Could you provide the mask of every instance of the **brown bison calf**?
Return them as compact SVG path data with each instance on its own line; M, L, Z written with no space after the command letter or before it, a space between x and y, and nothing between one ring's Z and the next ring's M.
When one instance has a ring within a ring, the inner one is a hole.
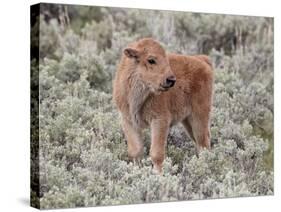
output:
M128 153L131 158L135 160L140 158L143 153L142 129L150 126L151 130L151 140L150 155L156 172L161 173L165 154L165 147L169 129L174 124L181 122L191 138L195 141L197 150L198 151L203 148L210 148L210 116L212 101L213 71L208 57L203 55L193 56L187 56L169 53L166 53L162 46L156 41L149 38L145 38L131 44L124 50L115 78L113 85L113 98L122 116L122 125L128 145Z

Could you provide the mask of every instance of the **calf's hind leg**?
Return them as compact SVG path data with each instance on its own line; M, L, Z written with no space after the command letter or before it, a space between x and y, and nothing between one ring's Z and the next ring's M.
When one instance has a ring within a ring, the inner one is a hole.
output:
M190 117L185 118L182 122L182 123L188 134L191 139L192 139L195 143L196 141L193 134L192 127L190 121Z
M201 112L192 114L192 116L190 120L191 125L194 138L196 143L197 153L198 153L203 149L205 148L210 149L211 145L210 144L210 130L209 121L210 123L209 116L209 112L208 114L200 113Z
M209 80L205 85L201 85L205 88L200 90L200 92L193 95L191 101L191 113L189 119L193 134L194 138L196 142L197 154L203 149L206 148L206 149L210 149L211 145L210 136L211 138L210 131L210 117L211 113L212 97L212 80Z

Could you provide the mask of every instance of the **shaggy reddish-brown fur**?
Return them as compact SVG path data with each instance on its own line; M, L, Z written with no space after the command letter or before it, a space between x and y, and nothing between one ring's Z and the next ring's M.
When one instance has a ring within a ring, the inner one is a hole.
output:
M150 154L154 166L154 170L161 174L165 153L165 145L170 127L176 123L181 122L187 131L189 135L195 142L198 151L203 148L210 148L210 116L212 101L213 73L211 63L208 57L204 55L188 56L170 53L166 53L162 46L156 41L150 38L145 38L131 44L124 50L115 78L113 85L113 98L122 116L122 126L127 142L129 156L133 159L137 159L141 157L143 153L142 128L151 127L151 141ZM166 79L172 79L176 84L168 83Z

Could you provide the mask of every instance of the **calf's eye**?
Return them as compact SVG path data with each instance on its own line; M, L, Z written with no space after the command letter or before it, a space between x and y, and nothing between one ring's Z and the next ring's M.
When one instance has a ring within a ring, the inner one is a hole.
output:
M156 61L153 59L148 59L149 64L156 64Z

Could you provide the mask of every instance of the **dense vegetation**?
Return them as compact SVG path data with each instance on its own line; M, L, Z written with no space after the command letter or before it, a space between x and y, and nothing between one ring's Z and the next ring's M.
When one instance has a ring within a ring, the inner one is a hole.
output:
M269 18L145 10L75 6L43 5L41 9L40 22L39 71L40 91L39 95L40 111L39 148L40 192L39 195L41 208L53 208L137 203L179 200L264 195L273 195L273 19ZM164 165L164 174L160 176L152 174L150 160L147 155L149 148L149 133L146 133L145 146L146 154L141 166L135 165L127 159L126 142L121 129L117 111L112 102L112 80L123 48L130 42L143 37L152 37L160 41L167 50L184 54L206 53L211 57L215 70L215 86L211 128L212 140L212 150L203 152L196 158L194 144L185 134L181 125L172 128L168 139L167 156Z

